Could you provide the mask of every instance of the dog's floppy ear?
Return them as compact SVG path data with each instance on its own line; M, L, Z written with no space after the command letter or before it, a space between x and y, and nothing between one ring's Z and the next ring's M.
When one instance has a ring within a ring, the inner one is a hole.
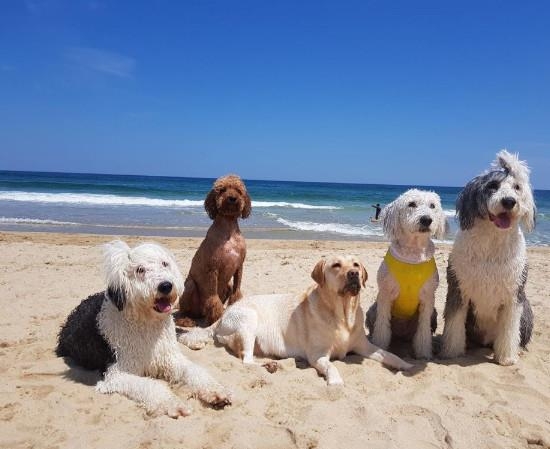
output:
M366 269L362 263L360 263L360 265L362 276L362 286L365 287L368 279L368 274Z
M245 219L248 218L251 212L251 199L247 191L245 190L243 194L244 196L244 204L243 209L241 214L241 218Z
M397 229L399 226L398 213L399 213L398 209L396 202L398 200L394 200L383 208L381 215L382 225L384 233L390 240L394 240L398 235Z
M115 240L103 246L104 254L104 269L107 287L106 295L117 307L121 311L126 303L126 295L125 286L128 282L127 275L127 268L130 262L129 254L130 254L130 247L124 242L119 240Z
M487 200L483 192L484 183L481 176L478 176L470 181L459 194L456 203L456 211L460 226L462 230L467 230L472 228L474 224L475 218L482 218L488 215Z
M526 232L532 232L534 229L536 225L536 216L537 210L535 205L533 203L533 205L527 213L522 217L521 222Z
M204 207L210 219L214 220L218 214L217 203L216 198L217 200L217 192L215 188L211 189L206 198L204 202Z
M119 311L122 311L125 305L126 301L126 293L121 287L112 285L107 287L107 297L115 304Z
M318 284L321 286L323 286L325 282L325 278L324 271L326 261L323 259L316 264L311 274L312 279Z

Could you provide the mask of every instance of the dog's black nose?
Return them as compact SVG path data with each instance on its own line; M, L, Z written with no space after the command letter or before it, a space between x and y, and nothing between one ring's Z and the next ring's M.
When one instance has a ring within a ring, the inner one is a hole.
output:
M173 285L171 282L167 281L163 281L157 287L159 292L163 294L168 294L172 291Z
M504 208L508 210L511 210L516 205L516 201L514 198L510 197L506 197L501 199L501 203Z
M237 200L237 198L232 196L230 196L229 198L228 196L228 201L231 203L235 203Z
M354 270L350 270L352 271L348 271L347 276L348 280L352 280L360 278L359 277L359 272Z
M425 216L421 216L419 221L422 226L426 227L430 226L433 220L432 219L430 216L424 215Z

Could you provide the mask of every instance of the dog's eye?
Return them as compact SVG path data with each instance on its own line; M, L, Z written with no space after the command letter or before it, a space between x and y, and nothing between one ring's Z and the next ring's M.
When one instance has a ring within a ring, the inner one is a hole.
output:
M163 268L164 267L168 267L169 266L168 262L164 261L162 263Z
M495 191L499 189L500 184L496 181L492 181L488 183L486 187L487 187L488 190L495 190Z
M227 188L224 187L220 189L220 193L225 193L227 189Z
M435 208L435 204L433 203L431 203L430 206L431 209L434 209Z
M520 191L521 189L520 185L519 184L515 184L514 187L514 188L516 191Z
M359 263L356 262L352 265L357 268L359 267Z
M341 266L341 264L337 262L338 263L334 263L332 266L332 268L340 268Z
M416 202L412 201L408 203L408 207L414 208L418 207L417 206Z
M143 266L139 266L138 268L137 266L136 272L137 274L142 275L144 274L146 270L145 269Z

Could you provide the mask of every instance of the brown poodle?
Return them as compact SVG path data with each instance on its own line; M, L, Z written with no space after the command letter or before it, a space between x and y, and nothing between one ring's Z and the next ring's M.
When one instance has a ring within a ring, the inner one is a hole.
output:
M230 305L242 297L240 288L246 251L245 241L239 229L238 218L247 218L251 211L251 200L242 179L235 175L227 175L216 180L204 203L204 207L213 222L191 262L191 266L179 304L179 311L176 315L176 324L185 327L196 326L195 319L204 319L206 325L212 324L222 316L225 301Z

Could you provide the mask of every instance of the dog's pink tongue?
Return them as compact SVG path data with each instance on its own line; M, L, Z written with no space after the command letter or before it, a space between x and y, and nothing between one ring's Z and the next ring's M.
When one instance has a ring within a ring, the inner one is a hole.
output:
M160 299L155 302L155 308L158 312L163 313L165 313L170 312L172 307L170 302L171 301L167 300Z
M498 215L497 215L494 220L495 225L499 228L505 229L510 227L511 223L511 221L510 216L506 213L502 213Z

